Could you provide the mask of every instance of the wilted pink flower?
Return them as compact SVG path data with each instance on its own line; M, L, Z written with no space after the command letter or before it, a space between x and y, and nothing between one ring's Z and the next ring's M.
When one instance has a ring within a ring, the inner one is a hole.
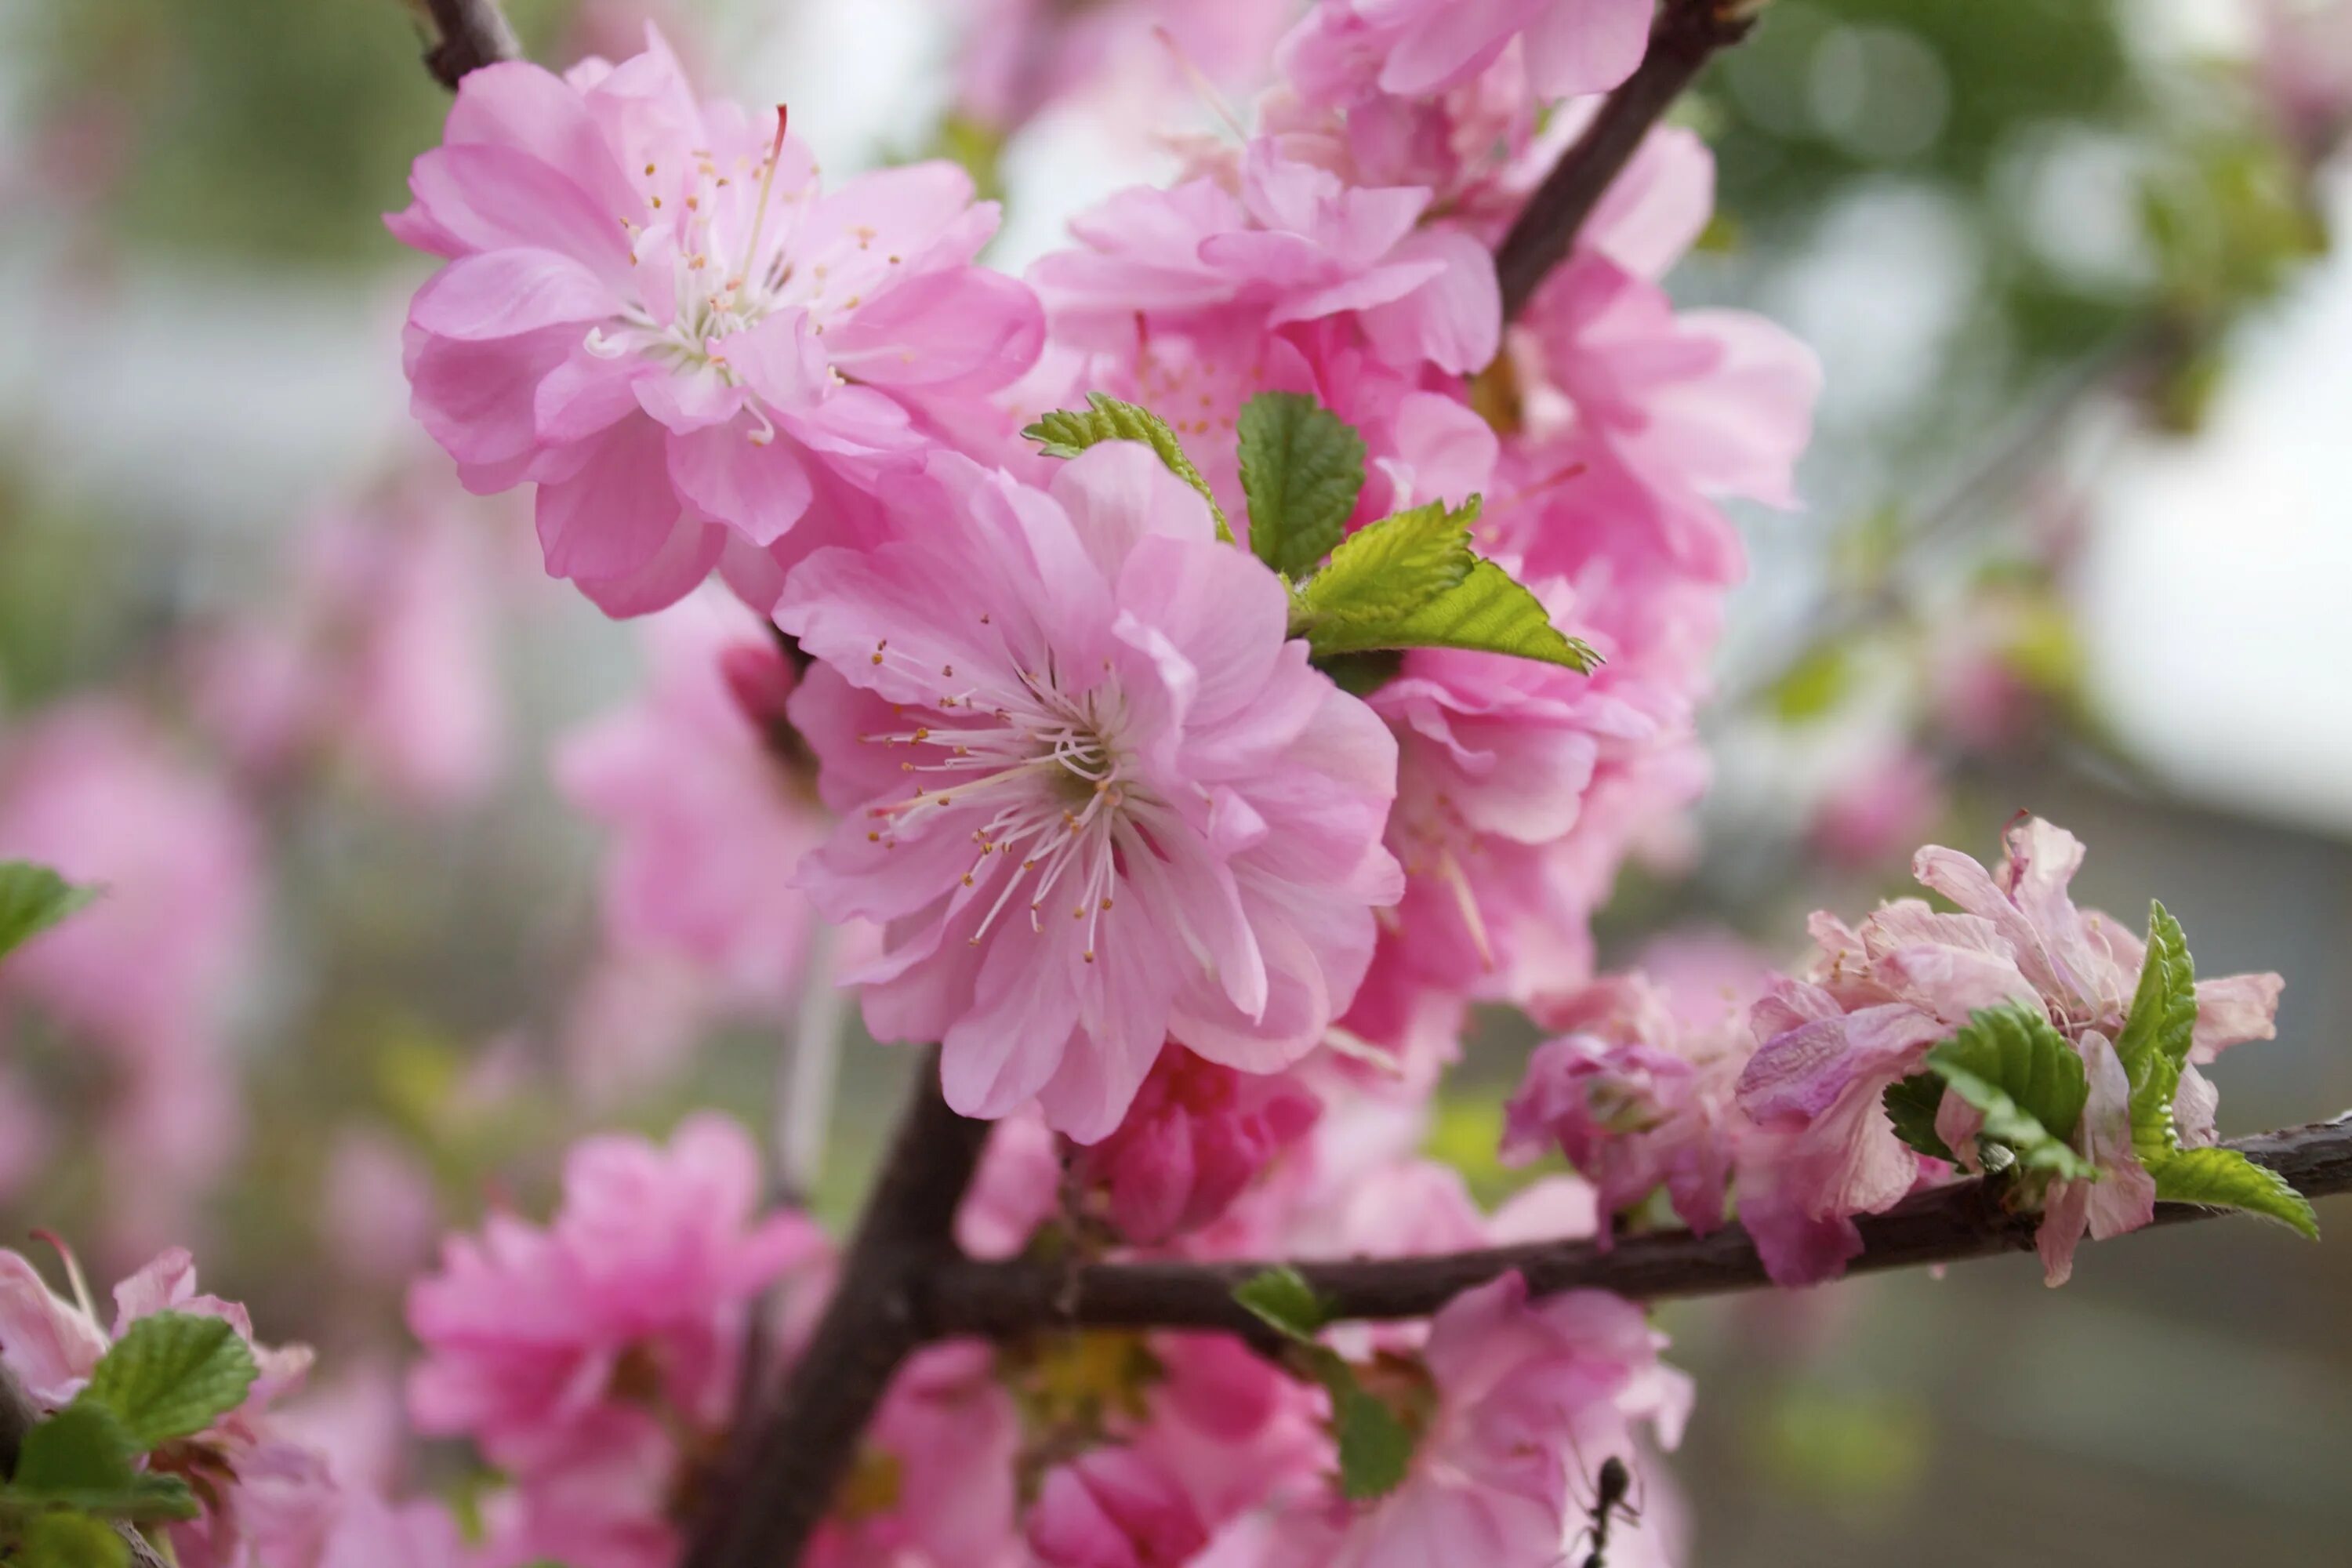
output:
M1371 713L1307 666L1305 643L1286 640L1286 595L1255 558L1214 538L1207 505L1141 446L1117 441L1063 465L1045 494L943 458L929 503L954 520L915 541L814 555L793 574L777 617L820 662L793 701L793 718L824 763L825 796L847 819L802 874L826 917L886 921L885 957L865 973L866 1022L880 1038L941 1038L948 1101L964 1114L1001 1118L1035 1097L1054 1127L1084 1142L1114 1131L1167 1038L1242 1071L1273 1072L1309 1051L1360 980L1372 946L1372 910L1395 899L1396 867L1377 841L1393 786L1394 746Z
M594 721L564 740L557 760L557 776L568 798L615 834L604 869L604 912L615 948L683 956L713 976L734 999L777 1005L790 1001L809 940L809 897L793 884L793 868L830 827L809 777L796 772L776 745L793 678L766 623L720 594L706 593L661 615L646 629L652 664L647 689L635 704Z
M823 1243L813 1224L793 1212L757 1217L761 1167L751 1142L731 1121L708 1114L683 1122L666 1149L634 1137L595 1137L575 1146L565 1163L563 1205L544 1230L503 1213L490 1215L480 1237L453 1237L445 1243L441 1272L419 1280L409 1292L409 1323L426 1351L409 1384L412 1418L428 1434L468 1434L494 1462L530 1473L557 1466L569 1448L631 1442L641 1429L661 1436L656 1406L693 1429L716 1430L729 1408L744 1317L758 1291L787 1269L814 1258Z
M1042 1568L1182 1568L1207 1542L1207 1532L1196 1509L1182 1489L1149 1460L1129 1449L1107 1446L1047 1472L1024 1522L1027 1544Z
M1550 100L1606 90L1630 76L1646 50L1652 11L1648 0L1328 0L1313 8L1284 44L1278 65L1287 78L1309 97L1334 100L1375 86L1382 93L1411 98L1430 97L1465 81L1495 61L1514 40L1522 43L1530 85L1538 99Z
M2060 1193L2049 1214L2048 1273L2061 1280L2084 1223L2116 1227L2140 1184L2128 1138L2116 1139L2116 1090L2104 1061L2124 1024L2145 956L2142 940L2109 916L2076 909L2066 890L2084 849L2071 835L2038 818L2021 818L2004 832L2005 857L1992 872L1958 851L1929 846L1914 858L1916 878L1958 906L1959 914L1940 914L1916 900L1888 903L1853 931L1825 913L1812 919L1819 952L1810 981L1783 982L1753 1015L1759 1046L1738 1086L1741 1107L1759 1123L1792 1135L1785 1171L1805 1213L1817 1220L1888 1208L1920 1179L1922 1161L1896 1137L1881 1102L1886 1087L1916 1071L1929 1047L1953 1035L1978 1010L2016 1004L2039 1008L2084 1057L2095 1096L2076 1138L2115 1183L2092 1209L2085 1194ZM2269 973L2201 981L2190 1061L2206 1062L2231 1045L2270 1037L2281 980ZM2182 1123L2195 1132L2210 1126L2211 1086L2191 1068L2184 1073L2178 1105ZM1946 1124L1965 1142L1974 1138L1966 1108L1948 1095Z
M1140 1245L1155 1244L1215 1219L1283 1147L1305 1132L1318 1115L1320 1104L1309 1091L1282 1078L1244 1075L1172 1044L1164 1048L1118 1129L1107 1139L1082 1151L1075 1167L1079 1179L1105 1191L1110 1221L1129 1241Z
M646 52L617 65L587 60L562 79L520 61L468 73L440 146L419 157L411 174L412 206L388 220L396 237L450 261L415 296L406 334L413 410L478 492L538 482L538 528L550 574L571 578L612 615L638 614L673 602L702 579L728 549L763 552L837 489L869 483L877 463L908 460L926 443L914 417L925 397L981 394L1012 381L1036 357L1042 320L1025 288L971 263L997 220L953 165L929 163L865 174L826 195L809 153L774 120L696 98L666 43L649 28Z

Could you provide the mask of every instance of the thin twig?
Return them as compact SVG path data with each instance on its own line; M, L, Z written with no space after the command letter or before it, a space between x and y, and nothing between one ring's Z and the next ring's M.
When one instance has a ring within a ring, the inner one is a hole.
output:
M466 73L487 65L522 58L520 42L496 0L423 0L439 39L423 57L427 68L443 86L454 91Z
M687 1558L687 1568L767 1568L796 1562L854 1462L862 1435L901 1363L920 1345L949 1331L929 1318L923 1281L955 1259L952 1223L993 1124L962 1118L947 1107L940 1090L938 1051L927 1052L878 1179L846 1251L832 1298L770 1412L759 1421L741 1484L728 1489L708 1516Z
M1667 0L1654 26L1647 53L1633 75L1613 90L1582 134L1567 149L1529 200L1498 248L1496 259L1506 321L1517 318L1549 274L1570 255L1580 229L1656 123L1717 51L1742 39L1753 26L1757 0Z
M1678 1230L1620 1238L1605 1250L1593 1241L1547 1243L1409 1258L1295 1264L1339 1320L1400 1320L1427 1317L1460 1293L1514 1269L1523 1273L1536 1294L1592 1287L1636 1300L1699 1296L1762 1287L1769 1283L1752 1238L1736 1223L1704 1237ZM1270 1266L1261 1262L1143 1262L1097 1264L1075 1271L1018 1260L1001 1263L964 1262L930 1279L931 1318L949 1331L1004 1338L1050 1324L1253 1331L1256 1322L1232 1297L1235 1286ZM2004 1211L1996 1186L1972 1179L1916 1194L1884 1215L1857 1217L1864 1250L1848 1265L1850 1273L1874 1272L2031 1249L2037 1216ZM2229 1145L2278 1172L2309 1196L2352 1191L2352 1112L2334 1121L2236 1141ZM2158 1224L2208 1218L2224 1211L2167 1203L2158 1207Z

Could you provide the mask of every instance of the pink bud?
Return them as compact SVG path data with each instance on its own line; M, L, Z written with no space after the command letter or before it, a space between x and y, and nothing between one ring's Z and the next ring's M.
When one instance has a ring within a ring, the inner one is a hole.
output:
M783 719L786 704L794 688L793 673L780 649L769 643L742 642L730 645L719 654L720 668L730 693L745 713L755 722L763 727Z
M1220 1215L1283 1147L1311 1128L1321 1110L1316 1098L1285 1078L1248 1075L1207 1061L1171 1043L1164 1047L1120 1127L1102 1142L1080 1152L1078 1169L1082 1181L1107 1190L1111 1221L1131 1241L1149 1245L1204 1225Z
M1048 1473L1026 1521L1028 1544L1038 1561L1048 1568L1174 1568L1189 1561L1207 1544L1207 1531L1194 1505L1167 1475L1131 1450L1106 1447Z

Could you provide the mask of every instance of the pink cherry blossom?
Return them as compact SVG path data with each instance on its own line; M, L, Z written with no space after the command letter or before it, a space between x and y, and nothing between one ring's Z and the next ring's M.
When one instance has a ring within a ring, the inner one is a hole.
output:
M1394 786L1394 745L1372 714L1307 666L1305 643L1286 640L1287 601L1276 577L1244 551L1215 540L1207 506L1145 447L1114 441L1064 465L1043 493L946 458L934 463L922 539L814 555L793 574L777 617L821 663L793 700L793 718L822 759L826 796L846 819L802 874L824 915L886 922L884 959L865 973L866 1022L879 1038L940 1038L947 1100L963 1114L1001 1118L1036 1098L1055 1128L1084 1142L1113 1131L1168 1037L1210 1060L1254 1073L1278 1070L1309 1051L1355 990L1371 953L1374 910L1396 898L1396 867L1377 841Z
M1047 0L968 0L954 7L963 30L956 55L956 108L962 116L1001 135L1012 134L1038 115L1069 101L1086 110L1090 126L1140 135L1156 130L1194 97L1193 70L1217 87L1244 96L1261 82L1288 20L1285 8L1234 0L1121 0L1075 7Z
M1815 806L1810 837L1818 850L1832 861L1865 868L1919 841L1939 817L1945 805L1941 779L1931 761L1913 749L1898 748L1867 760L1840 779Z
M1523 49L1531 87L1545 100L1596 92L1616 86L1633 71L1646 49L1653 7L1644 0L1327 0L1314 8L1284 43L1279 68L1307 95L1330 100L1370 88L1399 97L1425 99L1470 79L1517 40Z
M788 1003L808 943L809 899L792 883L793 870L830 828L809 778L794 772L775 743L794 678L765 622L716 592L707 592L651 620L646 632L652 663L647 689L635 704L590 723L562 742L556 763L559 783L572 802L615 833L604 871L604 910L616 951L676 954L704 969L737 1001Z
M972 265L997 220L953 165L929 163L867 174L824 194L810 153L773 119L695 97L668 46L649 28L646 52L617 65L591 59L562 78L519 61L470 73L459 89L442 145L419 157L411 174L412 205L389 220L396 237L448 262L418 291L408 317L406 358L415 413L478 492L536 481L539 531L550 574L570 578L612 615L638 614L671 603L698 583L730 548L753 556L776 545L807 511L871 481L877 468L919 456L925 400L970 397L1012 382L1036 358L1042 327L1036 303L1018 282Z
M1108 1446L1047 1472L1024 1523L1028 1547L1042 1568L1182 1568L1207 1542L1207 1532L1194 1507L1180 1488L1147 1459L1128 1449Z
M1320 1110L1314 1095L1280 1077L1253 1077L1201 1058L1178 1045L1165 1047L1116 1132L1081 1152L1074 1169L1081 1181L1103 1189L1111 1224L1131 1242L1149 1246L1215 1219L1283 1147L1307 1131Z
M411 1416L427 1434L468 1434L493 1461L527 1472L564 1468L566 1453L662 1436L654 1405L698 1429L714 1430L728 1410L744 1318L757 1292L785 1271L813 1260L822 1243L812 1224L795 1213L757 1215L760 1165L751 1142L731 1121L705 1114L684 1121L665 1148L633 1137L594 1137L575 1146L565 1163L563 1204L548 1228L494 1213L478 1237L453 1237L445 1243L441 1270L416 1282L409 1293L409 1323L426 1351L409 1384Z
M967 1342L935 1346L918 1354L899 1373L864 1442L844 1489L807 1552L811 1568L862 1568L877 1563L916 1568L1014 1568L1024 1562L1016 1532L1014 1476L1021 1435L1012 1397L997 1376L989 1347Z

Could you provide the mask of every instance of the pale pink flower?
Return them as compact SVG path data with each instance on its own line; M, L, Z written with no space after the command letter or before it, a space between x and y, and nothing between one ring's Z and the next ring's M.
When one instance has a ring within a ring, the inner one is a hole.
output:
M1055 1128L1084 1142L1114 1131L1167 1038L1244 1072L1276 1071L1310 1050L1360 982L1372 946L1373 910L1396 898L1396 867L1377 841L1394 785L1394 744L1370 712L1308 667L1305 643L1286 640L1286 595L1255 558L1214 538L1207 505L1143 447L1117 441L1065 464L1044 493L950 459L934 463L929 505L941 510L920 540L814 555L793 574L777 617L821 663L793 699L793 718L823 761L825 795L847 818L802 875L826 917L886 922L885 957L864 973L867 1025L883 1039L940 1038L948 1100L963 1114L1001 1118L1036 1098Z
M1302 1087L1281 1077L1244 1075L1171 1044L1164 1048L1118 1129L1107 1139L1081 1151L1073 1169L1080 1181L1103 1190L1111 1224L1132 1244L1152 1245L1214 1220L1283 1148L1308 1130L1319 1110L1319 1101Z
M1018 282L972 265L997 222L960 169L937 162L866 174L825 195L808 152L774 119L696 98L667 44L649 27L646 52L617 65L590 59L562 79L520 61L471 72L459 89L441 146L419 157L411 174L412 205L388 221L404 242L450 260L415 297L406 334L413 410L478 492L538 482L538 528L550 574L572 579L612 615L637 614L671 603L698 583L730 549L752 557L775 546L814 504L820 510L926 446L919 417L928 397L964 398L1008 384L1035 359L1043 326L1034 300Z
M1024 1522L1027 1544L1041 1568L1182 1568L1207 1542L1207 1531L1196 1509L1182 1489L1149 1459L1129 1449L1106 1446L1047 1472Z
M728 1119L703 1114L682 1123L666 1148L632 1137L595 1137L575 1146L565 1162L563 1203L551 1226L539 1228L507 1214L491 1214L479 1237L453 1237L445 1243L441 1270L411 1289L407 1316L426 1353L409 1381L411 1415L425 1433L469 1435L493 1462L535 1473L560 1467L568 1449L632 1444L644 1430L661 1437L656 1406L693 1429L717 1430L730 1406L744 1319L759 1291L787 1270L814 1260L823 1245L814 1226L795 1212L759 1216L760 1162L748 1137Z
M1916 878L1958 906L1961 913L1941 914L1917 900L1885 904L1856 931L1822 913L1811 922L1819 951L1810 980L1783 982L1754 1011L1758 1048L1739 1079L1738 1101L1755 1121L1790 1135L1783 1171L1805 1215L1819 1221L1888 1208L1940 1163L1922 1160L1897 1138L1881 1103L1886 1088L1916 1070L1930 1047L1952 1036L1978 1010L2018 1004L2036 1008L2084 1055L2094 1091L2075 1142L2110 1174L2095 1206L2084 1192L2054 1194L2048 1259L2053 1279L2063 1279L2074 1239L2087 1224L2111 1235L2139 1209L2143 1190L2126 1130L2118 1138L2116 1079L2105 1068L2129 1009L2145 956L2142 940L2111 917L2076 908L2066 889L2084 856L2081 842L2052 824L2025 816L2004 832L2005 857L1992 871L1959 852L1930 845L1914 858ZM2271 1036L2280 979L2265 973L2200 981L2191 1062L2208 1061L2229 1046ZM2185 1071L2175 1110L2193 1137L2209 1136L2212 1087L2191 1068ZM1973 1116L1949 1094L1937 1124L1966 1161L1974 1138Z
M793 870L830 828L809 776L793 767L778 742L793 678L766 622L715 591L707 591L649 623L650 679L639 700L566 737L557 755L556 776L568 799L614 833L604 872L604 914L615 950L676 955L701 967L733 1000L779 1005L792 999L813 918L807 895L793 884Z
M1616 86L1633 71L1646 50L1653 8L1647 0L1323 0L1285 41L1278 64L1285 76L1310 99L1339 100L1370 89L1405 98L1428 97L1465 81L1495 61L1516 40L1523 48L1531 89L1545 100L1596 92Z
M430 1167L417 1152L387 1132L367 1126L351 1126L336 1131L329 1152L320 1214L320 1239L340 1268L352 1278L378 1285L403 1282L430 1260L439 1231L440 1213Z
M1245 97L1262 81L1288 20L1285 8L1240 0L1119 0L1077 7L1047 0L962 0L953 7L962 29L955 57L957 111L1003 136L1060 103L1077 101L1097 125L1140 133L1158 130L1158 121L1190 102L1196 90L1192 70L1214 85Z

